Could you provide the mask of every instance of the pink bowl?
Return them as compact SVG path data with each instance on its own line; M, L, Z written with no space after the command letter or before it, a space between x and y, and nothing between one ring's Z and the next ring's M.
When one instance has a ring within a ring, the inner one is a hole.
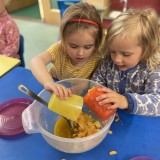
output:
M157 160L151 157L141 156L140 156L138 157L136 157L129 160Z

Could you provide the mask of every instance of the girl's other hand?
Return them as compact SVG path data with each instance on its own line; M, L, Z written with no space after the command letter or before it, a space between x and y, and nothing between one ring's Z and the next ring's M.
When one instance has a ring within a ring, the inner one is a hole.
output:
M97 97L96 100L99 104L100 105L104 105L106 104L107 106L107 103L110 103L114 104L107 107L109 109L114 109L118 108L123 109L127 109L128 107L128 102L126 97L108 88L104 87L100 88L97 90L104 93L104 94L100 96Z
M52 92L61 99L66 99L72 95L72 94L71 90L67 88L60 84L52 82L48 83L45 83L44 86L45 89Z

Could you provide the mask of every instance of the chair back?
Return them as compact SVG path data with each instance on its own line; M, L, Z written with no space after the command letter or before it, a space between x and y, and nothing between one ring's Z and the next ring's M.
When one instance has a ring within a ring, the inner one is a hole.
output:
M20 66L25 67L24 54L24 39L23 35L20 35L20 44L19 53L21 62Z
M75 3L77 3L81 1L79 0L57 0L58 4L58 7L60 11L61 16L61 18L63 14L66 9L67 8L71 5Z

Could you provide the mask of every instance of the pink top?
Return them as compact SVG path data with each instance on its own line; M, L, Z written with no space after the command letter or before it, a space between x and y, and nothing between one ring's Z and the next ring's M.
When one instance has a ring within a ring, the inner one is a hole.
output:
M1 15L0 13L0 54L3 55L11 57L18 58L20 57L18 53L19 49L20 41L20 35L19 30L16 24L12 19L7 12L8 11L4 11Z

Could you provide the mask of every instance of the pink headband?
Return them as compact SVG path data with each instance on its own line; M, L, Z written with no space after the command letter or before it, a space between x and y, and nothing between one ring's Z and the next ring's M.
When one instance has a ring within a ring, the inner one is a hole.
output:
M97 23L93 21L86 19L72 19L68 21L71 22L80 22L89 23L96 26L98 28L99 27Z

